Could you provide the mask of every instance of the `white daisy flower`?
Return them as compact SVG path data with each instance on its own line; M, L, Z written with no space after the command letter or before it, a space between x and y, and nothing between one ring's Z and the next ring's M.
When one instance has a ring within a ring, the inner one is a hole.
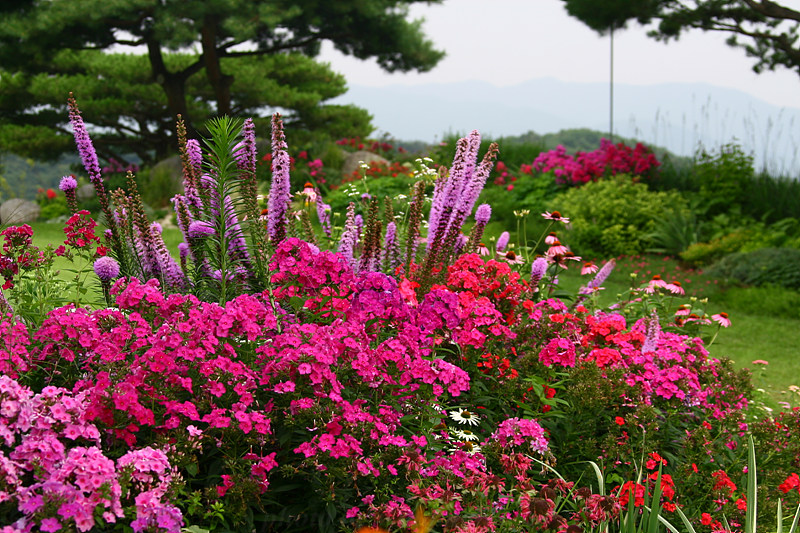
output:
M449 415L451 419L460 424L474 425L478 425L479 421L479 418L477 414L461 408L450 412Z
M477 453L481 451L481 447L468 441L463 442L458 442L455 447L449 448L450 452L462 451L467 453L471 455Z
M466 441L476 441L480 438L474 433L468 429L462 430L454 429L453 433L459 440Z

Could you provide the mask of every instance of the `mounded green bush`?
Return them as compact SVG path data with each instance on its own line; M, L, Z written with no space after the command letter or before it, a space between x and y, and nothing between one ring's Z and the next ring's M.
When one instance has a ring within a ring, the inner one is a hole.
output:
M644 183L635 183L629 175L619 175L613 178L589 183L581 187L567 190L555 197L549 205L551 209L559 210L563 216L570 218L568 237L564 239L579 256L616 256L640 253L653 246L651 235L655 228L657 220L669 211L688 210L687 201L677 192L652 192Z
M797 290L800 289L800 250L792 248L763 248L751 252L730 254L707 270L707 274L723 279L734 280L744 284L757 286L774 285Z
M696 243L691 245L686 250L679 254L682 260L693 266L704 266L709 265L717 261L730 254L738 252L757 237L757 232L751 228L742 228L708 242Z

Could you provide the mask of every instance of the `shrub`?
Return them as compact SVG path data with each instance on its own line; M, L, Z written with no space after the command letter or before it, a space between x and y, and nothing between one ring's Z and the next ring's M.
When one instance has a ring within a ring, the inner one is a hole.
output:
M800 250L789 248L763 248L752 252L732 254L722 259L706 272L710 275L734 280L747 285L763 286L768 285L776 285L793 289L800 289Z
M694 170L695 176L700 185L699 193L709 207L709 213L713 214L727 211L733 206L740 206L747 203L747 192L754 178L753 157L745 154L739 145L732 143L723 146L719 149L719 153L700 151Z
M692 244L684 251L679 254L681 259L693 266L702 266L711 264L720 259L728 255L739 251L748 243L753 241L757 233L751 228L743 228L727 234L709 242L697 243Z
M650 235L655 228L655 221L669 210L686 209L686 202L678 192L651 192L645 184L634 183L628 175L620 175L612 179L590 183L582 187L568 190L558 195L550 204L552 208L557 209L571 220L570 239L572 246L579 255L611 255L615 256L640 253L653 245Z

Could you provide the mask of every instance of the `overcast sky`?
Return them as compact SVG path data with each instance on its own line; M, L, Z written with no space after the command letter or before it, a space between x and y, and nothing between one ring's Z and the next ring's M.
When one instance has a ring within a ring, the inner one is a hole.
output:
M338 53L326 45L320 59L331 63L334 70L345 75L349 84L375 86L481 80L500 86L512 85L531 79L550 77L572 82L607 82L609 78L609 38L600 36L566 13L561 0L446 0L440 5L414 5L411 9L412 18L425 18L424 31L448 55L430 73L386 74L372 61L361 61ZM666 44L647 37L645 28L633 22L626 30L614 34L614 77L617 82L644 85L671 82L697 82L739 89L777 106L800 108L800 75L785 69L757 74L752 71L753 59L747 57L743 50L726 46L726 33L694 31ZM800 4L799 0L788 0L788 4Z

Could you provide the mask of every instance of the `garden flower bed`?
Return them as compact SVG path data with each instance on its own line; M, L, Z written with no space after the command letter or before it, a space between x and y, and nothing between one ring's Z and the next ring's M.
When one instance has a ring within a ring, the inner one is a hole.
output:
M87 172L97 189L109 229L100 239L88 213L77 210L72 181L61 184L73 211L62 248L41 251L32 246L30 227L4 229L3 270L9 299L0 301L0 531L277 531L354 531L362 527L397 531L586 531L657 529L659 519L698 531L752 531L756 518L774 527L777 508L790 517L800 501L800 410L757 419L750 408L753 390L748 374L711 355L700 337L701 328L725 326L725 316L669 305L681 287L655 277L609 308L601 308L595 297L615 263L586 269L587 281L575 295L558 291L557 274L580 260L558 240L546 239L545 253L519 270L516 253L487 258L476 253L492 208L475 204L492 168L495 146L478 161L478 132L461 140L450 172L432 172L421 162L414 191L403 217L376 198L366 198L366 216L359 222L352 203L342 226L336 228L322 198L305 192L298 210L291 193L288 155L279 117L273 120L272 183L265 217L257 201L255 138L251 122L217 121L205 146L186 138L179 125L186 191L174 200L178 224L185 237L177 262L167 251L158 225L147 220L132 177L127 191L108 192L74 100L70 117ZM13 292L31 285L63 287L49 272L57 254L79 266L68 285L71 303L42 311L35 298ZM546 211L547 231L568 221L568 214ZM757 450L759 483L756 493L755 464L747 449ZM460 231L474 211L475 222L467 236Z

